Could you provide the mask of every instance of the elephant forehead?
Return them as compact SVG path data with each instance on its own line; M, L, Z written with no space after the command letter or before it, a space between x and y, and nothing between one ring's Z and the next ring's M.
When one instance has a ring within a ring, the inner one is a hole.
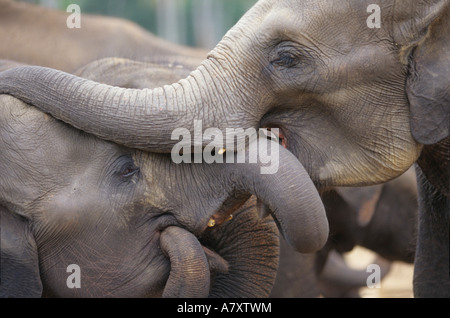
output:
M294 1L290 0L276 1L270 0L268 1L261 1L240 20L236 29L244 29L246 36L253 33L269 40L293 40L305 45L317 47L320 52L330 54L339 51L340 54L345 54L357 43L366 43L377 31L376 36L388 36L384 29L375 30L367 27L367 19L369 15L367 8L368 4L362 1ZM349 26L342 32L342 25Z

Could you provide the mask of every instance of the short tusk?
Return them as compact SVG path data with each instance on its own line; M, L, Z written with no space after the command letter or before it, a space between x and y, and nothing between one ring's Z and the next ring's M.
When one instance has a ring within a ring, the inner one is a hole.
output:
M216 221L212 218L210 218L208 222L208 227L210 227L210 228L215 226L216 225Z
M221 224L225 222L231 221L233 219L233 215L230 214L226 219L219 219L219 221L216 221L215 217L214 219L214 216L209 219L207 226L210 228L211 228L219 224Z

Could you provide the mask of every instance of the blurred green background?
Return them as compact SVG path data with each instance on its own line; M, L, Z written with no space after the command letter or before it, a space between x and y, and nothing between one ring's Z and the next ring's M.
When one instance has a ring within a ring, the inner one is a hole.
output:
M209 49L214 47L226 33L257 0L126 0L21 0L28 2L35 3L49 7L65 10L69 4L79 4L82 13L91 13L121 17L134 21L151 32L175 43Z

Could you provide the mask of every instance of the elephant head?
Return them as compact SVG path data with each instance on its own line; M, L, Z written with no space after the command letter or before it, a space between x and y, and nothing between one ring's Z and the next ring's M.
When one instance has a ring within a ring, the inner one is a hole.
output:
M52 70L38 67L20 68L4 72L0 78L0 92L11 94L82 130L126 146L158 152L169 152L177 142L171 139L172 130L182 127L194 132L196 118L203 121L203 129L218 128L226 134L226 128L279 127L284 144L304 166L309 175L319 189L337 186L361 186L385 182L403 173L416 161L426 146L445 142L447 146L439 148L447 150L450 129L448 77L450 64L447 52L449 48L448 27L450 12L447 0L409 0L400 2L380 1L379 29L368 24L370 1L345 0L338 3L333 1L261 0L253 6L208 55L207 59L187 77L173 84L153 89L126 89L104 85ZM438 186L443 195L449 196L448 181ZM449 179L424 169L427 178ZM218 147L223 147L224 141L216 140ZM449 244L443 239L443 248ZM442 156L448 165L448 157Z

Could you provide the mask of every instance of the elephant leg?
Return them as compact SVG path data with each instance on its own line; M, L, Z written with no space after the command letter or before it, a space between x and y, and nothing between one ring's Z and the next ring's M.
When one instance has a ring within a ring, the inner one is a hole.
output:
M417 167L416 169L418 181L419 205L419 218L418 237L415 260L414 273L414 282L413 284L415 297L450 297L449 237L449 224L450 198L444 195L431 184L422 172L421 168Z

